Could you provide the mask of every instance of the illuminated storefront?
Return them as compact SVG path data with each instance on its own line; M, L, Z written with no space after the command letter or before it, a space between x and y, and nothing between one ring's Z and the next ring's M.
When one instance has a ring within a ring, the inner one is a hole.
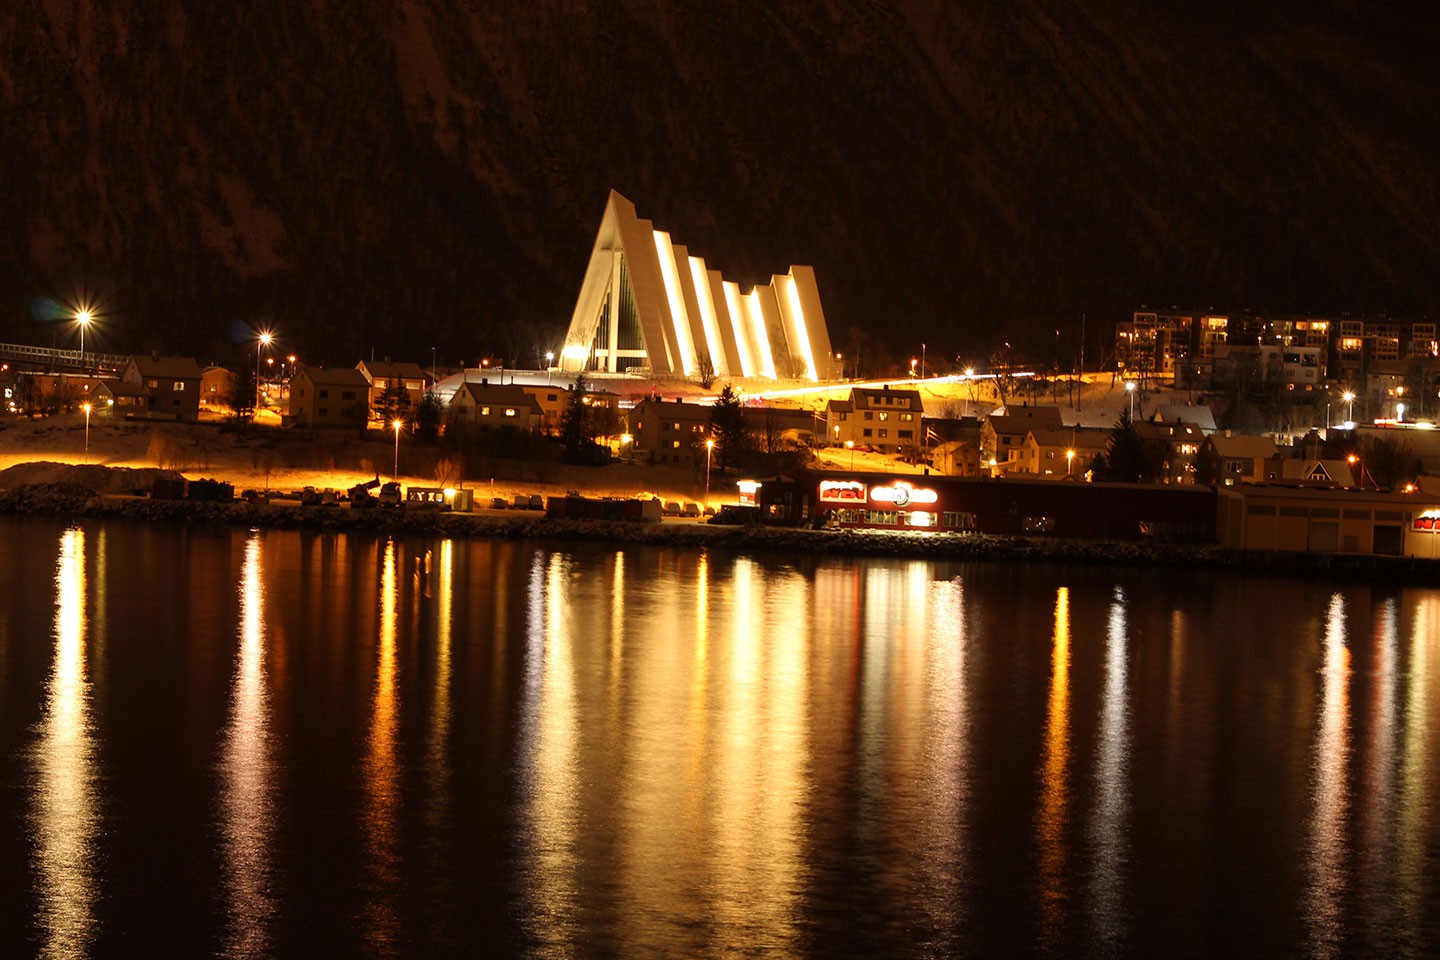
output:
M1004 480L961 478L932 475L850 474L803 471L767 481L760 492L759 504L764 523L914 531L918 533L976 533L1136 540L1147 539L1212 542L1215 535L1215 494L1210 488L1089 483L1062 484L1040 479Z

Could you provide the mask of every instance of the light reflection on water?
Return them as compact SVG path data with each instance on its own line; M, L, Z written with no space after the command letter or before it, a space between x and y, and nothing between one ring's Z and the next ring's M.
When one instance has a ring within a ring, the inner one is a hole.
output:
M1110 607L1105 643L1103 694L1096 761L1096 800L1090 828L1094 862L1090 899L1091 935L1101 954L1120 955L1127 937L1126 872L1129 850L1127 822L1130 749L1128 672L1128 628L1126 616L1127 599L1122 588L1116 588Z
M47 958L78 958L87 956L96 932L94 910L99 891L95 846L101 822L93 732L87 686L87 596L85 532L70 528L61 536L56 571L53 663L36 750L37 786L32 817L35 825L35 863L38 898L38 923L42 937L40 955Z
M1044 755L1040 773L1040 801L1036 821L1039 867L1037 890L1041 910L1040 939L1043 948L1054 951L1060 946L1069 897L1065 872L1067 852L1065 834L1070 812L1068 769L1070 749L1070 633L1069 588L1062 587L1056 592L1050 684L1046 715Z
M228 915L222 953L226 957L263 957L271 955L270 929L274 914L272 834L275 828L273 777L265 661L265 595L260 534L253 532L245 543L240 586L240 636L236 659L230 719L221 748L220 762L222 826L221 850Z
M1350 755L1349 736L1350 652L1346 642L1344 599L1337 593L1331 596L1322 644L1320 721L1315 750L1315 784L1308 863L1310 878L1308 913L1311 956L1330 956L1337 952L1341 944L1341 893L1343 889L1347 839L1345 833L1349 802L1347 777Z
M250 534L224 588L239 601L217 636L151 635L134 563L117 562L132 534L122 527L93 532L51 530L33 553L56 550L54 588L36 619L52 625L30 675L15 606L0 606L0 635L8 638L0 704L16 711L30 682L36 704L24 728L0 727L35 765L23 806L31 855L9 869L11 899L32 899L29 949L0 955L117 956L124 924L106 891L151 884L198 918L196 955L307 955L325 944L381 955L459 955L491 941L497 956L1191 954L1427 956L1440 948L1435 761L1440 592L1196 577L1184 585L1146 572L803 558L780 560L698 552ZM103 779L134 800L157 770L186 802L167 804L177 834L210 840L143 864L127 850L112 793L98 790ZM118 722L140 695L217 761L203 772L163 756L131 771ZM108 596L104 654L92 621ZM117 699L109 710L90 684L100 675ZM176 878L213 877L213 888L192 893Z
M398 957L400 922L397 900L400 890L401 771L398 756L399 695L397 685L397 610L399 586L397 548L393 540L385 541L379 596L379 630L374 690L367 751L363 765L364 804L361 816L367 855L365 865L366 896L361 917L367 940L376 954Z

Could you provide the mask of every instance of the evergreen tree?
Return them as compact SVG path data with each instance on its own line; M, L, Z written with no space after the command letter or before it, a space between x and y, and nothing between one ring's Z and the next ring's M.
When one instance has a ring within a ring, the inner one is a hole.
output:
M410 401L409 394L401 380L392 377L377 402L377 411L386 423L405 418L410 408Z
M432 391L427 391L423 396L421 402L415 412L416 436L423 441L431 442L437 437L443 413L442 405L437 395Z
M560 424L560 439L563 462L580 465L603 465L609 462L609 448L595 442L590 408L585 402L585 396L588 390L588 383L582 373L577 378L567 397Z
M230 371L227 380L228 403L234 420L244 423L254 417L257 386L253 369L248 365L242 365L239 373Z
M1123 407L1106 445L1105 466L1101 479L1118 482L1139 483L1147 473L1146 455L1143 443L1131 419L1128 408Z
M716 442L716 456L721 470L725 469L727 464L750 447L750 435L743 403L733 387L727 384L723 389L712 408L710 416L711 432Z

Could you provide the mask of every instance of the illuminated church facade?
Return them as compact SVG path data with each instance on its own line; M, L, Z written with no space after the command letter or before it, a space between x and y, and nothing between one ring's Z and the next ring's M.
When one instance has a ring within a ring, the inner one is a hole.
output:
M657 378L699 378L823 381L836 379L838 371L812 267L792 266L789 271L745 292L647 220L639 218L631 201L611 190L558 364L561 371L648 375Z

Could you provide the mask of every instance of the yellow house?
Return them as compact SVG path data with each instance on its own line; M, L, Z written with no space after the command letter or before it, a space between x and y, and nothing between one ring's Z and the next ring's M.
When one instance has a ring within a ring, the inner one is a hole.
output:
M364 429L369 415L369 383L360 370L349 368L301 367L292 378L288 422L300 427L336 427Z

